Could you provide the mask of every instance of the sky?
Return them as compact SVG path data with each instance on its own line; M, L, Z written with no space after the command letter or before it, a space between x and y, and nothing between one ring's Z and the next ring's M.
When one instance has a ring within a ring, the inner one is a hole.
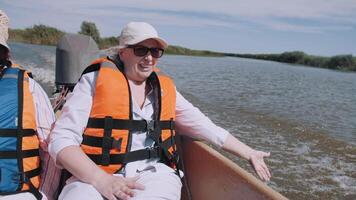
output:
M42 24L54 27L66 32L76 33L80 30L80 26L83 21L94 22L99 30L102 37L119 36L123 26L131 21L144 21L153 25L158 31L160 36L170 44L195 49L234 53L281 53L287 51L303 51L308 54L326 56L349 54L356 55L356 0L223 0L97 0L0 0L0 9L6 12L10 19L10 28L27 28L37 24Z

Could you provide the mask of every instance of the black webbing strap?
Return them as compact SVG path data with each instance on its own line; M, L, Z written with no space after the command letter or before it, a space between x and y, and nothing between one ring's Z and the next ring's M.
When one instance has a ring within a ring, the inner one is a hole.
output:
M160 158L161 156L161 152L160 148L156 147L154 148L150 148L138 150L122 154L111 154L110 157L110 164L125 164L131 162L153 158ZM102 165L103 161L102 162L102 157L101 155L87 154L89 158L99 165Z
M108 166L110 163L110 152L112 145L112 140L111 138L113 126L113 121L112 117L108 116L109 117L105 117L103 121L104 135L102 139L102 146L101 144L102 150L102 165L104 166Z
M160 146L162 147L157 146L153 148L148 148L130 152L122 154L111 154L110 157L110 164L124 164L135 161L153 158L162 158L162 152L167 151L170 147L174 145L174 143L171 139L171 138L166 139ZM97 155L91 154L87 154L89 158L99 165L103 165L102 164L101 154ZM165 150L161 149L164 148Z
M102 64L98 63L95 63L97 64L93 64L89 66L82 72L81 76L87 73L93 72L94 71L98 71L100 69L100 65Z
M0 151L0 159L13 159L18 158L19 154L18 156L18 151ZM22 156L23 158L39 156L39 150L37 149L34 149L30 150L25 150L21 151Z
M33 79L33 76L32 72L27 72L27 75L31 78Z
M0 129L0 137L17 137L17 135L19 132L20 131L23 137L32 136L36 135L35 134L35 130L31 129L24 129L20 130L16 129Z
M112 119L112 129L116 129L134 131L149 131L150 129L154 129L156 125L153 120L149 121L143 120L136 120L116 119ZM104 128L105 120L105 118L89 118L87 125L87 128ZM164 130L169 129L174 130L175 126L175 122L170 120L166 120L168 121L160 121L156 124L161 128L159 129Z
M86 135L84 133L82 144L95 147L102 147L103 141L104 139L102 137L98 137ZM110 137L110 139L109 143L111 144L110 149L115 149L120 150L121 148L122 140L124 139L120 138L118 140L114 139L116 138Z
M37 168L36 168L32 170L31 170L23 173L25 174L27 178L31 178L37 176L39 176L41 172L41 168L39 167Z
M26 184L30 187L29 188L28 190L20 191L14 192L10 194L15 194L25 192L29 192L33 194L36 198L37 200L41 200L42 199L42 195L36 187L32 184L31 179L32 178L40 175L41 171L41 168L39 167L34 169L23 173L19 173L18 175L14 177L14 181L15 180L19 181L22 186L22 184Z
M30 150L23 150L22 153L22 157L25 158L39 156L39 149L32 149Z
M12 159L17 158L17 151L0 151L0 159Z
M37 188L35 188L35 187L29 179L29 182L27 183L29 186L29 192L33 194L36 198L38 200L42 200L42 192L41 194Z
M168 149L173 146L175 145L174 136L170 136L170 137L166 139L166 140L161 143L161 146L166 149Z
M36 198L38 200L42 200L42 195L39 191L32 183L30 179L31 178L36 176L38 176L34 174L38 174L39 175L41 171L40 168L37 168L37 169L29 171L30 172L25 172L23 177L22 178L23 183L24 183L28 184L29 188L29 190L28 191L33 194Z
M19 182L21 186L20 186L19 190L18 190L14 192L9 192L1 193L1 195L10 195L17 194L21 193L28 192L32 193L36 198L38 200L42 200L42 195L39 191L32 183L30 179L34 177L39 176L41 172L41 170L40 168L36 168L27 172L21 173L16 174L13 178L13 181ZM21 190L23 184L28 184L29 188L28 190Z
M149 132L148 135L151 139L155 141L156 145L162 150L162 155L165 157L162 157L162 160L165 160L169 162L174 161L176 160L174 159L179 159L174 157L177 155L171 154L168 150L169 148L174 145L174 135L172 135L164 141L163 142L163 143L159 141L160 136L160 132L156 131L152 131L154 132Z
M83 135L83 139L82 144L95 147L102 147L103 142L103 138L101 137L97 137L89 135ZM122 138L120 138L117 140L114 138L112 137L110 138L111 142L111 149L116 149L120 150L121 148ZM174 139L171 139L174 137L170 136L172 137L167 138L162 144L163 147L167 149L168 149L174 145Z

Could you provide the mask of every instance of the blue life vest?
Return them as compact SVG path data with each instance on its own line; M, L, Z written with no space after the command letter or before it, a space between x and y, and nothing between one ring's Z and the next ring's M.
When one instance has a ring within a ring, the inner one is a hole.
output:
M0 74L0 195L16 194L22 192L31 192L37 199L41 199L43 195L38 191L39 185L39 176L41 171L40 167L39 148L39 141L36 134L36 123L33 100L29 88L29 74L25 71L18 68L9 67L2 70Z

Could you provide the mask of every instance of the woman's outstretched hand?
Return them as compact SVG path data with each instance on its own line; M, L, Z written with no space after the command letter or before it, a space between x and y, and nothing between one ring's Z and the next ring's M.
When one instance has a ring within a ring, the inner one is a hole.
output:
M264 161L264 157L269 157L271 153L267 153L262 151L259 151L253 150L249 157L249 161L255 171L261 179L265 181L269 181L271 177L271 174L267 166Z
M223 145L223 149L234 154L235 155L240 156L245 159L249 161L256 172L261 179L265 181L269 181L271 177L271 174L267 166L264 161L264 158L270 156L270 153L267 153L262 151L258 151L253 149L236 138L230 134L229 134Z

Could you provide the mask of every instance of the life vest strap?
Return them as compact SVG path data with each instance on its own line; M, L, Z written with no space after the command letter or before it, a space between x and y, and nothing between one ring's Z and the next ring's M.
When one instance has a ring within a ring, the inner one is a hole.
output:
M161 153L165 153L173 144L171 137L168 137L160 146L156 146L152 148L148 148L129 152L121 154L110 154L109 160L109 164L125 164L131 162L153 158L158 158L162 159L163 158L163 154ZM107 164L105 159L105 157L103 161L103 157L102 154L87 154L89 158L95 162L96 164L105 166ZM86 136L88 138L93 137L89 140L99 139L100 138L89 136L90 137Z
M24 184L28 184L29 188L29 190L28 191L33 194L36 198L37 200L41 200L42 199L42 195L39 191L32 183L30 179L33 177L39 176L41 172L41 167L34 169L30 171L25 172L20 174L20 182Z
M166 140L161 143L162 148L164 148L168 150L169 148L175 145L174 136L170 136L170 137L166 139Z
M134 151L122 154L110 154L110 164L124 164L135 161L148 159L155 158L161 158L161 150L158 146L153 148L148 148ZM99 165L103 165L102 156L102 155L87 154L89 158Z
M95 147L103 147L104 140L102 137L98 137L87 135L83 135L83 139L82 144ZM115 138L111 137L109 142L108 142L110 146L110 149L115 149L120 150L121 148L122 138L119 138L117 141ZM172 136L168 138L162 143L162 147L168 149L174 145L174 140L172 140Z
M0 159L14 159L18 158L19 154L18 156L18 151L0 151ZM39 150L37 149L32 149L30 150L26 150L20 151L23 158L39 156Z
M34 177L39 176L41 172L41 167L34 169L26 172L20 173L15 174L12 178L13 181L18 182L21 186L22 184L26 184L30 187L29 188L28 190L22 190L11 192L2 192L1 195L8 195L17 194L21 193L28 192L32 193L36 198L38 200L42 200L42 195L39 191L32 183L30 179Z
M152 123L150 123L154 121L139 120L135 120L117 119L112 119L112 129L116 129L134 131L148 131L152 128ZM99 128L104 129L105 127L105 118L89 118L87 126L87 128ZM166 129L170 130L174 130L175 128L175 122L171 120L166 120L164 121L159 121L158 126L161 130L166 130Z
M28 183L30 179L34 177L39 176L41 172L41 168L39 167L37 168L23 173L19 173L17 177L16 175L13 179L22 183Z
M24 137L30 136L34 136L36 134L35 130L31 129L20 129L22 130L14 129L0 129L0 137L17 137L19 133Z
M121 148L121 144L123 139L121 138L120 137L117 141L115 138L111 137L109 138L111 139L107 140L101 137L97 137L88 135L83 135L83 139L82 144L90 146L98 147L102 147L104 146L109 148L110 149L115 149L120 150Z
M89 66L85 69L81 75L82 76L85 74L95 71L98 71L100 68L101 64L99 63L95 63L97 64L93 64Z

